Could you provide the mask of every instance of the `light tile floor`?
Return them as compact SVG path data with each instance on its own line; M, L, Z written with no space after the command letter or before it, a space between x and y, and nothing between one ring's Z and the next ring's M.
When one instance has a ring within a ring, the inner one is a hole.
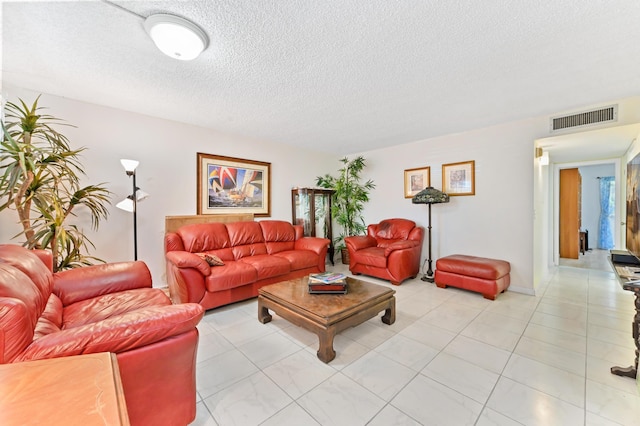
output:
M614 365L629 366L633 361L635 347L630 332L635 303L632 294L621 289L612 272L561 266L550 280L539 288L535 297L508 291L491 302L474 293L450 288L444 290L415 278L397 287L373 278L363 278L396 289L397 319L391 327L382 323L379 316L336 336L334 347L338 356L327 365L316 358L317 337L275 315L271 323L261 324L257 319L256 299L209 311L201 322L197 370L197 417L192 425L349 425L640 425L640 394L636 380L610 375L609 368ZM341 264L330 269L349 273Z

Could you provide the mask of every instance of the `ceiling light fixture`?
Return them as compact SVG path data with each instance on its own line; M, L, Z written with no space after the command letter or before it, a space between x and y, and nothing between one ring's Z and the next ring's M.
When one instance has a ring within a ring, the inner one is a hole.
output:
M194 60L208 45L208 38L205 32L200 28L188 20L175 16L167 14L154 14L145 19L144 28L160 51L173 58L181 60Z

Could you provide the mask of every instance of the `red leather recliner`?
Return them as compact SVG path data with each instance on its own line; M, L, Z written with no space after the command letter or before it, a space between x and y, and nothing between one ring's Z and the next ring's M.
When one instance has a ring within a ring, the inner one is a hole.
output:
M395 218L384 220L377 224L367 226L367 235L346 237L345 242L349 255L349 269L354 275L364 274L390 281L393 285L398 285L408 278L415 278L419 272L422 243L424 234L423 228L418 226L411 220Z
M132 425L185 425L194 420L196 402L195 371L198 334L196 327L203 315L203 308L197 304L172 305L170 300L161 289L152 288L151 276L146 264L140 261L97 265L53 273L51 253L43 250L29 250L16 245L0 244L0 360L1 364L102 352L116 352L129 417ZM64 383L59 384L64 393Z

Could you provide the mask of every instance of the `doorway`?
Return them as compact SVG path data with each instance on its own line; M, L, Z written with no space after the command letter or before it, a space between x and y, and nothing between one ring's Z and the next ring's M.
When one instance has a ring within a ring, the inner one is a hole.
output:
M562 181L562 171L574 170L580 177L578 225L579 238L575 238L578 243L577 256L564 256L560 250L558 264L562 266L571 266L580 268L604 270L610 271L610 266L607 257L610 249L614 248L615 221L616 189L616 163L608 163L594 164L590 163L560 170L560 177ZM566 229L562 229L563 224L562 213L560 209L559 237L566 233ZM606 180L611 191L602 192L602 187ZM561 193L558 201L562 208L563 197ZM605 207L603 210L603 202L607 203ZM613 205L613 209L609 208L609 204Z

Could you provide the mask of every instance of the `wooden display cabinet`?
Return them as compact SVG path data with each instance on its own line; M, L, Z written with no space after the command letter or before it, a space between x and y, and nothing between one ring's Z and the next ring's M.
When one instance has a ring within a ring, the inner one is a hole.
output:
M331 201L334 191L329 189L309 188L292 188L292 223L295 225L302 225L304 230L304 236L328 238L330 242L328 253L331 264L334 265L334 248L332 230Z

